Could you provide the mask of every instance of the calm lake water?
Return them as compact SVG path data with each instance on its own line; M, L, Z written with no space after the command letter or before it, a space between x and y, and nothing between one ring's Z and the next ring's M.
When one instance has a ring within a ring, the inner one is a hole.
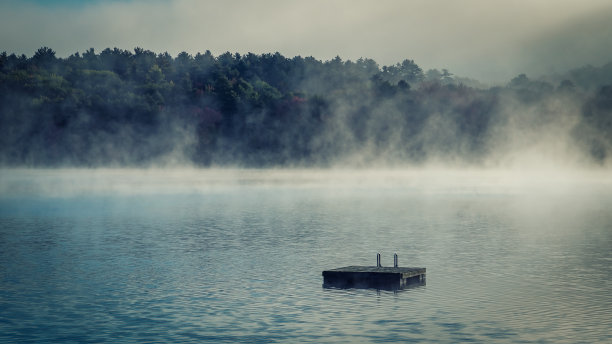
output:
M605 173L516 173L506 172L381 171L161 170L1 170L0 178L0 342L122 342L126 343L211 342L313 342L398 342L612 343L612 178ZM323 289L321 270L350 265L375 265L376 253L381 252L383 265L392 265L393 253L398 252L400 266L427 267L427 284L397 292L362 289Z

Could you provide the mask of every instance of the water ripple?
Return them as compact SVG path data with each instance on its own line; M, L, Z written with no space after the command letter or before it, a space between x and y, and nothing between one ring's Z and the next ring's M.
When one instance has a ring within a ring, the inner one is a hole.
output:
M469 342L539 343L611 342L612 267L612 216L601 209L611 209L612 200L604 197L586 207L573 207L557 199L557 206L530 212L521 205L526 201L517 195L483 196L452 194L422 195L390 189L374 193L366 187L334 194L317 189L296 189L286 185L262 188L248 186L194 195L92 197L32 199L20 206L4 202L0 220L0 342L216 342L278 343L283 342L410 342L439 343ZM427 285L396 292L365 289L323 289L321 270L347 265L373 265L375 252L383 252L383 264L391 265L393 251L400 254L400 265L427 266Z

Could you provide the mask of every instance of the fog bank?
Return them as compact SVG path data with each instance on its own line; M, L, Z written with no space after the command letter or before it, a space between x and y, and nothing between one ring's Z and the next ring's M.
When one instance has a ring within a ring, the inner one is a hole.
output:
M503 170L429 168L421 169L367 170L323 169L145 169L0 169L0 199L38 198L151 196L192 195L207 195L212 198L226 193L247 192L251 189L265 189L282 191L284 195L290 193L324 192L333 195L360 191L389 196L395 194L485 196L521 196L538 197L571 196L575 202L589 195L612 195L612 179L607 171L542 169L538 170Z
M382 67L371 59L343 60L339 57L326 61L300 57L288 58L280 54L223 54L215 57L209 50L194 56L184 52L175 57L138 48L133 51L108 48L99 53L92 49L59 59L54 50L43 46L31 57L0 53L0 165L10 167L176 167L182 166L236 168L410 168L435 166L515 169L554 168L609 168L612 151L612 63L597 67L586 67L535 79L521 73L503 87L483 87L478 82L455 76L450 70L424 70L411 59Z

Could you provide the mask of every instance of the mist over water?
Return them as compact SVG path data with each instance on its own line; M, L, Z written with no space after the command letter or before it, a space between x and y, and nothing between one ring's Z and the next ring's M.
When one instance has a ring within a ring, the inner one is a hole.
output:
M3 170L0 175L0 341L15 342L316 342L534 342L609 342L612 325L610 319L612 223L612 180L605 171L396 169L392 170L95 169ZM394 251L398 253L400 265L427 267L427 285L400 291L322 289L322 270L349 265L374 265L376 252L382 252L383 265L391 265Z
M9 1L0 2L0 39L10 51L0 51L0 343L177 343L350 343L354 342L491 343L611 343L612 337L612 107L611 14L609 1L556 1L553 12L547 2L434 1L313 1L306 2L192 1ZM399 291L323 288L321 271L351 265L373 265L378 251L388 267L397 252L401 266L427 267L426 283Z
M402 169L211 169L185 168L115 169L1 169L0 193L4 198L21 197L63 198L86 196L154 196L191 194L196 195L212 192L221 192L238 187L249 187L265 189L288 186L299 189L313 189L325 192L349 192L354 189L367 189L373 192L384 192L390 189L403 190L422 195L452 192L482 194L526 194L532 197L556 195L583 195L607 193L612 185L612 178L606 169L560 169L554 166L535 169L453 169L438 167Z
M610 112L612 108L612 63L577 68L564 73L533 78L521 73L504 86L486 87L475 80L459 77L445 69L424 70L411 59L381 67L372 59L343 60L339 56L327 62L300 56L289 58L279 54L223 54L215 57L210 51L193 56L184 52L175 57L137 48L133 52L116 48L96 53L93 49L58 59L51 48L41 47L31 58L0 52L0 167L124 167L311 168L364 168L373 169L430 167L514 169L566 168L577 169L609 167L612 148Z

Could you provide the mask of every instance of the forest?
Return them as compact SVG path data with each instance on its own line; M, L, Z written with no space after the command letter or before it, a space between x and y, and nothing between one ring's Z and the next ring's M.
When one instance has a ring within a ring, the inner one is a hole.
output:
M215 56L208 51L194 55L183 52L175 56L137 48L132 51L108 48L98 53L92 49L60 59L51 48L43 47L30 56L0 53L0 167L26 167L219 166L253 167L418 166L433 162L466 166L493 166L504 163L521 152L542 149L543 154L570 156L577 162L605 166L612 153L612 62L600 67L585 66L556 75L539 76L533 79L522 73L501 86L488 86L467 78L457 77L446 69L425 71L412 60L407 59L394 65L382 66L372 59L343 60L339 57L326 61L300 56L289 58L279 53L241 55L229 52Z

